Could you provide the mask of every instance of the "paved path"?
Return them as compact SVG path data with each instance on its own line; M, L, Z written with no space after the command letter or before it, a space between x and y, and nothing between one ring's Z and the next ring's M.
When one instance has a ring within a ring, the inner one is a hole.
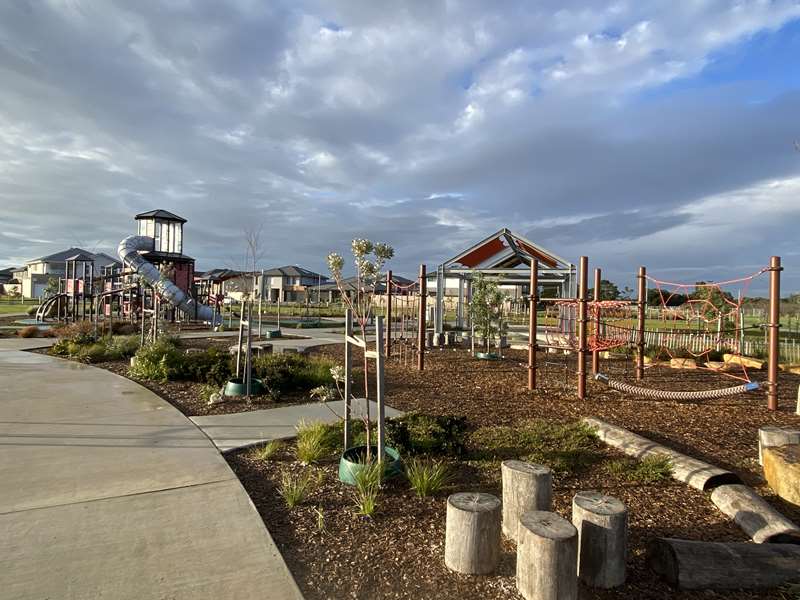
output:
M340 419L335 415L343 413L343 401L328 402L330 408L320 403L304 404L242 413L206 416L190 417L193 422L205 432L222 453L224 452L276 439L288 439L296 436L296 427L302 422L314 422L335 423ZM364 399L353 401L352 416L359 419L364 411ZM384 408L386 417L401 416L401 412L388 406ZM373 418L377 413L377 406L374 401L370 401L370 413Z
M292 577L247 494L213 444L182 414L146 389L108 371L21 350L42 345L43 340L1 340L0 345L0 593L1 599L139 599L297 599L302 598Z

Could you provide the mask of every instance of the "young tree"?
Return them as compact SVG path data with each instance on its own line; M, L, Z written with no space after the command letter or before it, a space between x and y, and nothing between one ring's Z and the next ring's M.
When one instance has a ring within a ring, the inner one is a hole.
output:
M472 280L472 295L469 305L470 318L475 325L476 331L483 337L487 354L488 353L491 338L498 334L502 336L503 320L503 303L506 295L500 290L496 281L487 278L479 274Z

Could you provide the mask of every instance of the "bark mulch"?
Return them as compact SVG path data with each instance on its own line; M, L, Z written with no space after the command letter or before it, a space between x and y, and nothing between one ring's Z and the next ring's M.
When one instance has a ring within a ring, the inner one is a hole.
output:
M247 449L227 455L228 461L247 489L308 600L327 598L435 598L448 599L519 598L514 587L514 547L506 540L501 565L496 575L470 578L447 571L443 562L446 497L450 492L472 490L500 494L499 462L453 462L458 478L435 498L418 499L403 481L390 482L380 495L378 511L372 518L355 516L351 490L337 481L335 461L309 468L294 461L291 445L272 462L258 460ZM550 365L539 372L543 387L532 394L526 390L525 352L511 351L502 362L475 361L464 351L446 350L429 353L424 374L393 359L387 362L387 404L401 410L466 416L472 428L488 425L513 425L528 419L570 421L589 414L616 423L716 465L736 471L793 520L800 521L800 510L770 496L758 474L756 429L767 424L800 425L800 418L792 414L800 377L781 373L780 411L768 412L762 392L698 404L632 399L592 381L589 386L590 400L577 401L571 379L565 382L561 366ZM748 536L713 506L706 494L671 480L648 485L629 483L606 471L601 462L577 474L555 477L554 509L569 519L573 494L582 489L598 489L622 499L630 509L630 542L627 584L618 590L604 591L581 588L581 598L756 598L787 599L792 597L783 591L677 592L664 584L644 565L644 547L648 539L659 536L710 541L745 541ZM733 382L713 373L675 370L647 371L648 384L663 389L692 389L731 386ZM282 471L298 472L303 467L322 472L322 483L305 503L289 511L278 493ZM325 346L311 351L342 362L342 346ZM618 377L626 377L624 363L612 367ZM605 460L619 455L605 446L601 451Z

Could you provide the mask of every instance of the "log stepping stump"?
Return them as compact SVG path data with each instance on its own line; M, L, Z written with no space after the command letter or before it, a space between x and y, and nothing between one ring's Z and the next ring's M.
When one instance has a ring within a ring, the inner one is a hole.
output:
M576 529L570 522L553 512L541 511L531 511L523 514L520 519L516 574L517 590L527 600L576 600L578 596L577 569L578 534Z
M445 563L448 568L457 572L468 574L487 574L494 571L500 561L501 529L501 501L492 494L467 492L454 494L448 497L446 516Z
M717 508L735 521L741 528L755 543L800 543L800 529L792 522L780 513L753 490L747 486L739 484L718 486L711 494L711 499ZM776 448L771 448L766 452L772 452Z
M800 428L770 426L760 427L758 434L759 456L759 464L763 465L763 452L765 448L780 446L791 444L800 444Z
M800 506L800 445L794 444L767 448L764 451L764 472L766 480L777 495L791 503Z
M502 483L502 524L503 534L517 542L518 536L519 520L522 514L531 511L551 511L552 497L552 473L550 468L517 460L506 460L501 463Z
M597 588L610 589L621 585L625 582L626 574L628 511L624 503L617 499L594 491L581 491L574 496L573 501L572 521L578 533L578 576L586 585Z

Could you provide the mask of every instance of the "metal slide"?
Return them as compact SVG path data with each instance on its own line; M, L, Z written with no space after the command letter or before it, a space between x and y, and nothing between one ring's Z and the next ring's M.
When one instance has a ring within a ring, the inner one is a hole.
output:
M148 284L152 286L161 299L180 310L190 318L210 322L214 325L219 325L222 321L221 315L215 313L214 309L208 306L197 302L188 296L170 280L162 275L154 265L146 260L139 252L153 250L153 238L144 236L129 236L120 242L118 249L118 255L125 266L138 273Z

